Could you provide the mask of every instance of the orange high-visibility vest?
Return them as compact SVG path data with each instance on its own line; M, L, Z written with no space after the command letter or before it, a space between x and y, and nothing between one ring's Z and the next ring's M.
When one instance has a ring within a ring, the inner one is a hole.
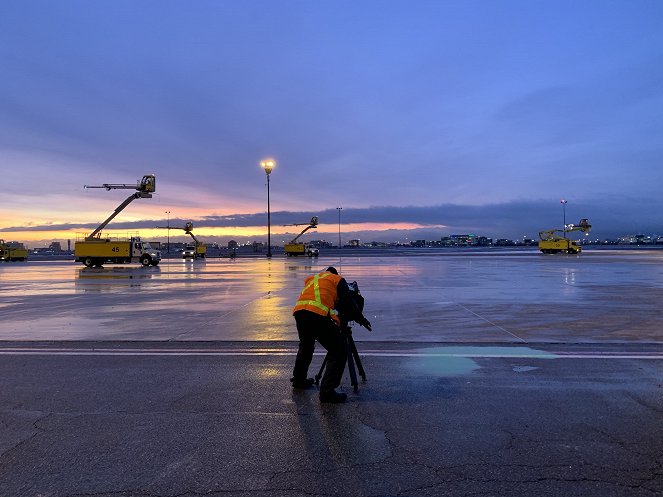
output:
M305 310L313 312L323 316L330 316L336 323L340 325L340 321L334 308L337 296L337 286L342 277L329 272L324 272L308 277L305 281L305 286L301 293L297 302L293 309L293 314L300 310Z

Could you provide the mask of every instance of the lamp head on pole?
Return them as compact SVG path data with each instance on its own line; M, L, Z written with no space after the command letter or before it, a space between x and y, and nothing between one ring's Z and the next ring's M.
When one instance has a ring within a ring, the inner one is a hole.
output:
M272 159L267 159L260 162L260 166L264 169L266 174L269 175L272 171L276 164L276 162Z

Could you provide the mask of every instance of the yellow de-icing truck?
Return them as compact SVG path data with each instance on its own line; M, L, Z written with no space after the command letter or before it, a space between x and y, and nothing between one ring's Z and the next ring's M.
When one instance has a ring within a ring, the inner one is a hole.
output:
M6 243L5 241L0 239L0 260L5 261L23 261L27 260L28 252L23 245L17 242L10 242Z
M160 262L161 258L160 251L154 250L148 242L143 242L138 236L130 236L124 239L117 237L111 237L99 238L92 240L88 239L77 241L75 245L75 261L83 263L86 267L101 266L105 263L132 263L139 262L144 266L155 266Z
M102 236L102 229L130 203L137 198L151 198L155 188L155 175L145 175L137 185L117 184L104 184L100 186L85 186L85 188L126 189L134 189L138 191L128 197L115 211L90 234L76 242L74 252L76 262L82 262L86 267L101 266L106 262L115 263L128 263L139 262L144 266L155 266L161 261L161 253L151 247L149 243L143 241L137 236L129 236L124 239L116 237Z
M538 247L541 252L545 254L565 253L568 254L579 254L582 250L581 246L576 241L568 239L566 236L567 233L575 231L582 231L587 234L590 230L591 226L586 218L581 220L577 226L572 224L565 226L563 230L557 229L546 230L539 232L539 238ZM559 232L563 233L563 237L555 233Z
M318 256L319 250L309 244L302 243L297 241L307 230L317 228L318 224L318 216L313 216L307 226L294 238L288 243L284 244L284 250L287 256L292 256L305 255L313 257ZM299 226L303 224L299 224L285 225L288 226Z
M160 229L181 229L193 239L193 243L186 246L182 253L183 259L205 259L207 248L205 244L199 240L193 233L193 222L186 222L184 227L180 228L172 226L156 226Z

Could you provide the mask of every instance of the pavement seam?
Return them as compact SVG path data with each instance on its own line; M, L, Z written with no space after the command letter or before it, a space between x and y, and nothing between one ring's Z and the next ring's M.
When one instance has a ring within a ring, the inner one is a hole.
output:
M0 459L3 458L15 450L31 441L39 435L47 431L43 428L39 427L37 424L51 416L53 413L50 412L46 414L41 416L32 422L32 428L36 431L31 435L18 442L16 445L7 449L0 454ZM4 410L3 412L8 412L12 413L16 410Z

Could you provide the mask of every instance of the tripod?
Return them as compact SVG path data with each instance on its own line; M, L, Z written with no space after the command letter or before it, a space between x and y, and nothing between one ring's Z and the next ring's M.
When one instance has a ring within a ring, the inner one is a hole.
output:
M352 329L347 323L343 323L341 327L341 332L347 356L348 369L354 392L358 392L357 370L365 383L366 380L366 375L362 364L354 341L352 337ZM324 359L320 369L317 375L315 375L315 382L317 386L321 378L328 359L328 352Z

